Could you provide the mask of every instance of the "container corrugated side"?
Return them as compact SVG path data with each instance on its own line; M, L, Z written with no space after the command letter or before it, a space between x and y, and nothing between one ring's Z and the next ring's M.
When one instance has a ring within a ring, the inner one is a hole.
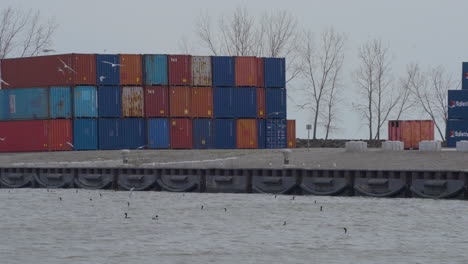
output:
M193 148L198 149L209 149L213 148L213 141L212 136L213 138L214 121L211 119L194 119L193 122Z
M168 76L167 59L167 55L144 55L143 59L144 67L144 81L147 86L158 85L168 85Z
M100 118L118 118L122 117L122 92L120 86L101 86L97 88L98 92L98 112Z
M93 118L98 117L98 107L97 88L93 86L78 86L74 88L74 98L73 102L74 106L74 114L73 114L75 118Z
M170 121L170 147L173 149L191 149L193 145L192 128L192 120L185 118L171 118Z
M257 119L257 128L258 148L260 149L264 149L266 144L266 123L265 119Z
M212 86L212 76L211 57L207 56L192 56L192 86L208 86L208 87Z
M120 62L123 66L120 67L120 85L142 85L142 56L134 54L120 54Z
M122 111L123 117L144 117L144 93L142 87L122 87Z
M215 119L214 122L213 144L215 149L236 149L236 120L232 119Z
M0 138L5 139L0 141L0 152L21 152L44 151L48 150L48 120L31 120L29 121L10 121L0 122Z
M269 119L274 119L276 118L281 119L285 119L287 115L286 114L287 108L286 102L287 104L286 97L286 89L273 89L267 88L265 92L266 110L266 118Z
M235 57L235 85L238 87L256 87L258 84L258 62L256 57L251 57L243 56L241 57Z
M140 149L146 147L146 121L142 118L129 118L125 119L119 119L120 125L120 130L121 128L120 134L122 135L121 139L123 148L128 149Z
M237 132L236 133L236 144L238 149L254 149L258 148L258 139L257 120L255 119L237 119L236 128Z
M267 119L266 122L266 148L270 149L283 148L287 148L287 127L286 120L284 119Z
M99 149L103 150L122 149L123 147L123 136L120 128L121 124L120 119L98 119L98 139Z
M98 123L97 119L92 119L84 118L82 119L77 119L73 120L73 140L74 150L98 150Z
M62 118L72 118L71 103L71 87L49 87L49 111L51 119Z
M235 87L235 62L234 57L218 56L212 56L212 70L213 74L212 78L213 86L216 87Z
M73 130L72 125L72 121L68 119L59 119L55 120L49 120L48 130L49 142L49 146L48 151L62 151L73 150L73 136L72 134Z
M456 142L464 140L464 141L468 141L468 120L448 120L447 123L447 133L446 137L447 141L447 146L452 148L456 147Z
M213 118L213 88L209 87L192 87L191 90L192 94L191 95L191 116L197 118Z
M96 79L96 54L71 54L73 68L75 72L71 71L70 74L73 74L73 81L70 86L86 85L90 85L94 86L97 84ZM63 64L62 67L63 69Z
M265 87L264 82L264 59L262 58L257 58L257 87Z
M164 149L170 147L169 128L169 120L166 118L157 118L153 119L147 119L147 128L148 148L153 149Z
M213 88L213 98L214 112L213 114L214 118L235 118L234 108L233 107L234 101L233 88Z
M120 64L120 59L118 55L110 55L100 54L96 56L96 81L98 86L109 85L120 85L120 69L121 67L117 64Z
M14 89L0 90L0 120L20 120L43 119L47 119L49 116L49 103L48 88L28 88L26 89Z
M421 131L420 133L421 141L427 140L432 141L434 140L434 127L435 125L433 121L431 120L421 120L420 123L420 127Z
M192 75L191 62L191 56L187 55L168 55L168 60L169 84L170 85L178 85L187 86L191 85L192 80L191 75Z
M388 122L388 140L391 141L402 141L401 136L401 122L403 121L395 120L391 120L389 121Z
M169 102L170 110L170 117L191 117L191 88L186 86L176 86L174 87L170 87L169 96L170 104Z
M146 86L144 92L145 90L145 117L169 117L169 88L166 86Z
M287 138L288 148L296 148L296 120L287 120Z
M256 89L257 93L257 118L265 118L266 113L265 102L265 88L258 88Z
M241 87L239 88L233 88L233 107L234 117L239 118L257 118L257 93L256 88L246 87Z
M264 58L264 83L265 87L272 88L284 88L286 87L286 83L285 74L286 73L285 66L285 59L283 58Z
M448 119L468 119L468 90L449 90L448 93Z

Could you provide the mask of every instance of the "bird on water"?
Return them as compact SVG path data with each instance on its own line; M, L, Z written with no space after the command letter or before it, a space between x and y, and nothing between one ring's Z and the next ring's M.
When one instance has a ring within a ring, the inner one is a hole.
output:
M158 215L154 215L156 216L152 217L152 220L158 220Z
M320 207L320 211L323 211L323 207L321 205Z
M227 208L224 208L225 212L227 212Z
M284 221L283 226L285 226L287 224L286 221Z
M346 235L347 232L347 228L344 227L345 228L343 228Z
M203 210L204 206L202 204L201 209L202 210Z
M125 217L125 219L130 219L132 217L129 217L127 213L124 213Z

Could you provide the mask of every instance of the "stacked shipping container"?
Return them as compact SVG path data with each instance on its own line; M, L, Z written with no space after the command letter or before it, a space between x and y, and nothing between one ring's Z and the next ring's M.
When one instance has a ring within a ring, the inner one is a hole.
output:
M136 55L132 54L110 55L67 54L63 55L2 60L2 78L11 84L0 89L0 119L4 136L19 142L2 143L1 151L24 151L79 150L138 148L281 148L295 147L295 126L286 125L285 59L246 57L212 57L180 55ZM4 131L21 129L29 125L12 120L38 120L30 126L42 133L43 139L34 139L34 144L24 139L20 132L14 137ZM27 72L33 78L26 78L18 72ZM45 88L28 88L40 86Z
M468 140L468 62L462 62L462 90L448 90L448 119L447 124L446 131L447 147L456 147L456 142L463 140Z

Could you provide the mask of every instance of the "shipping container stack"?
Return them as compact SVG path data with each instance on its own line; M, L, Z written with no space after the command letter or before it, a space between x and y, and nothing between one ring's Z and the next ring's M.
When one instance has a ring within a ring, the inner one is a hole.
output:
M138 149L142 148L159 149L171 148L176 149L233 149L278 148L295 147L295 122L286 118L285 59L275 58L170 55L100 54L96 55L68 54L2 60L2 77L7 82L0 91L0 151L25 151ZM28 137L28 127L34 131L34 136Z
M448 118L446 130L446 138L448 147L456 147L456 142L463 140L468 140L468 62L462 62L462 90L448 90Z

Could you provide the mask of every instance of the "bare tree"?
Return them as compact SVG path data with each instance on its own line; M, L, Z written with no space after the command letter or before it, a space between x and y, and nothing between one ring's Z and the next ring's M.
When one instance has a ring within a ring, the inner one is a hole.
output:
M325 140L327 140L331 132L332 132L338 129L336 123L338 119L338 110L336 106L340 101L339 95L339 91L337 88L339 81L339 75L342 65L343 59L333 72L332 76L332 81L330 86L330 90L325 101L326 103L326 114L324 118Z
M324 103L327 108L328 113L325 117L327 137L334 119L333 113L336 96L336 86L341 67L343 63L344 57L343 47L345 38L343 34L337 33L332 27L323 31L320 37L319 44L315 47L314 37L311 32L304 33L304 38L300 52L303 62L304 68L303 75L306 81L303 91L307 102L299 106L299 108L311 110L313 118L313 139L317 139L317 130L322 114L322 107Z
M396 112L396 120L400 120L401 116L409 110L415 107L416 100L413 95L414 95L411 91L411 85L414 80L415 76L415 70L416 64L411 64L407 66L406 75L399 80L399 93L400 97L397 105Z
M0 10L0 59L15 56L21 57L28 56L35 56L41 53L44 49L48 49L51 44L53 36L58 26L52 18L44 22L39 11L34 12L31 10L24 12L18 9L12 7L8 7Z
M366 119L369 130L369 140L380 139L380 132L382 127L396 106L400 98L398 94L395 94L395 89L392 89L392 82L390 70L390 62L388 56L388 48L382 46L381 40L376 40L369 41L361 46L359 50L358 57L360 61L359 69L354 74L354 79L358 87L358 91L365 98L361 102L354 104L355 109ZM375 137L373 137L373 132L374 124L376 128Z

